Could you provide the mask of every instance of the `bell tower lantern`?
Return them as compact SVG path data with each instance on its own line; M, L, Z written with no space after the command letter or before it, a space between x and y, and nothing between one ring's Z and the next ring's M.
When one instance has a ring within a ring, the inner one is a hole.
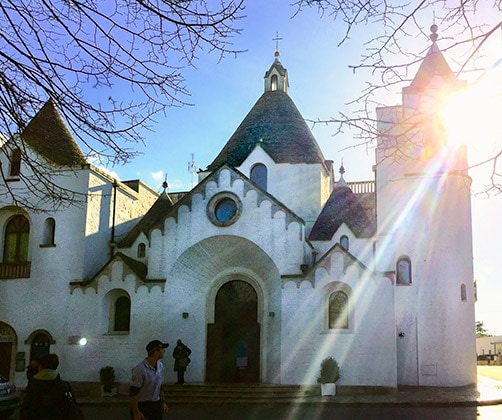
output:
M287 93L289 84L288 81L288 74L287 69L284 68L279 59L280 52L277 49L274 54L275 58L274 62L269 69L265 74L264 79L264 88L265 92L274 91L282 91Z

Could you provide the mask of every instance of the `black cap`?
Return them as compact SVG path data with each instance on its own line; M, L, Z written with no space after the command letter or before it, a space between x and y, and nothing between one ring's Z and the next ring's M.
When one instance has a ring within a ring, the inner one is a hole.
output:
M155 350L159 349L163 349L168 347L170 345L167 343L163 343L159 340L152 340L154 341L149 342L146 347L147 352L150 353Z

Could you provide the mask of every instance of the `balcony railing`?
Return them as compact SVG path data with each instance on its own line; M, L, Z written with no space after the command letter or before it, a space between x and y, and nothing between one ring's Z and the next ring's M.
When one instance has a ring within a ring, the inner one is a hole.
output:
M0 263L0 279L28 278L30 277L31 262L18 262L14 263Z
M373 181L360 181L358 182L349 182L347 183L348 185L352 190L354 194L370 193L374 193L375 191L375 182Z

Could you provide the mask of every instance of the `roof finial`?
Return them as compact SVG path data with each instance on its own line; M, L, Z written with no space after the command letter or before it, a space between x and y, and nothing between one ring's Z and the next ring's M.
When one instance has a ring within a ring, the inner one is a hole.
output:
M167 176L167 174L166 174L164 182L163 181L162 186L164 190L165 193L168 187Z
M343 165L343 157L342 160L341 165L339 171L340 175L340 179L339 180L336 184L337 187L343 187L347 186L347 184L343 176L345 172L345 169Z
M275 57L279 57L279 55L280 55L278 46L279 40L281 40L284 38L280 38L277 31L276 32L276 37L272 40L276 42L276 47L274 55Z
M431 32L430 38L433 43L434 43L437 41L438 37L437 30L438 32L438 27L436 24L432 24L430 28Z

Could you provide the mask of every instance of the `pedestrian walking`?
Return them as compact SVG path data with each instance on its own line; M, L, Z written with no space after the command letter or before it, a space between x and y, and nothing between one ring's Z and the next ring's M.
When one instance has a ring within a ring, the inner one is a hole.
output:
M173 357L175 360L174 365L174 369L177 373L177 380L176 384L184 384L184 375L190 361L189 357L192 352L190 348L189 348L183 343L181 339L177 339L177 344L173 351Z
M79 420L84 418L82 412L76 402L72 394L70 386L67 382L63 381L58 373L59 359L56 354L52 353L41 357L38 361L38 371L29 381L21 408L19 417L23 420Z
M147 353L147 357L135 366L132 371L132 375L130 385L130 390L131 418L135 420L161 420L163 415L168 409L162 390L163 378L163 365L161 361L169 344L163 343L159 340L153 340L147 344L146 349Z

